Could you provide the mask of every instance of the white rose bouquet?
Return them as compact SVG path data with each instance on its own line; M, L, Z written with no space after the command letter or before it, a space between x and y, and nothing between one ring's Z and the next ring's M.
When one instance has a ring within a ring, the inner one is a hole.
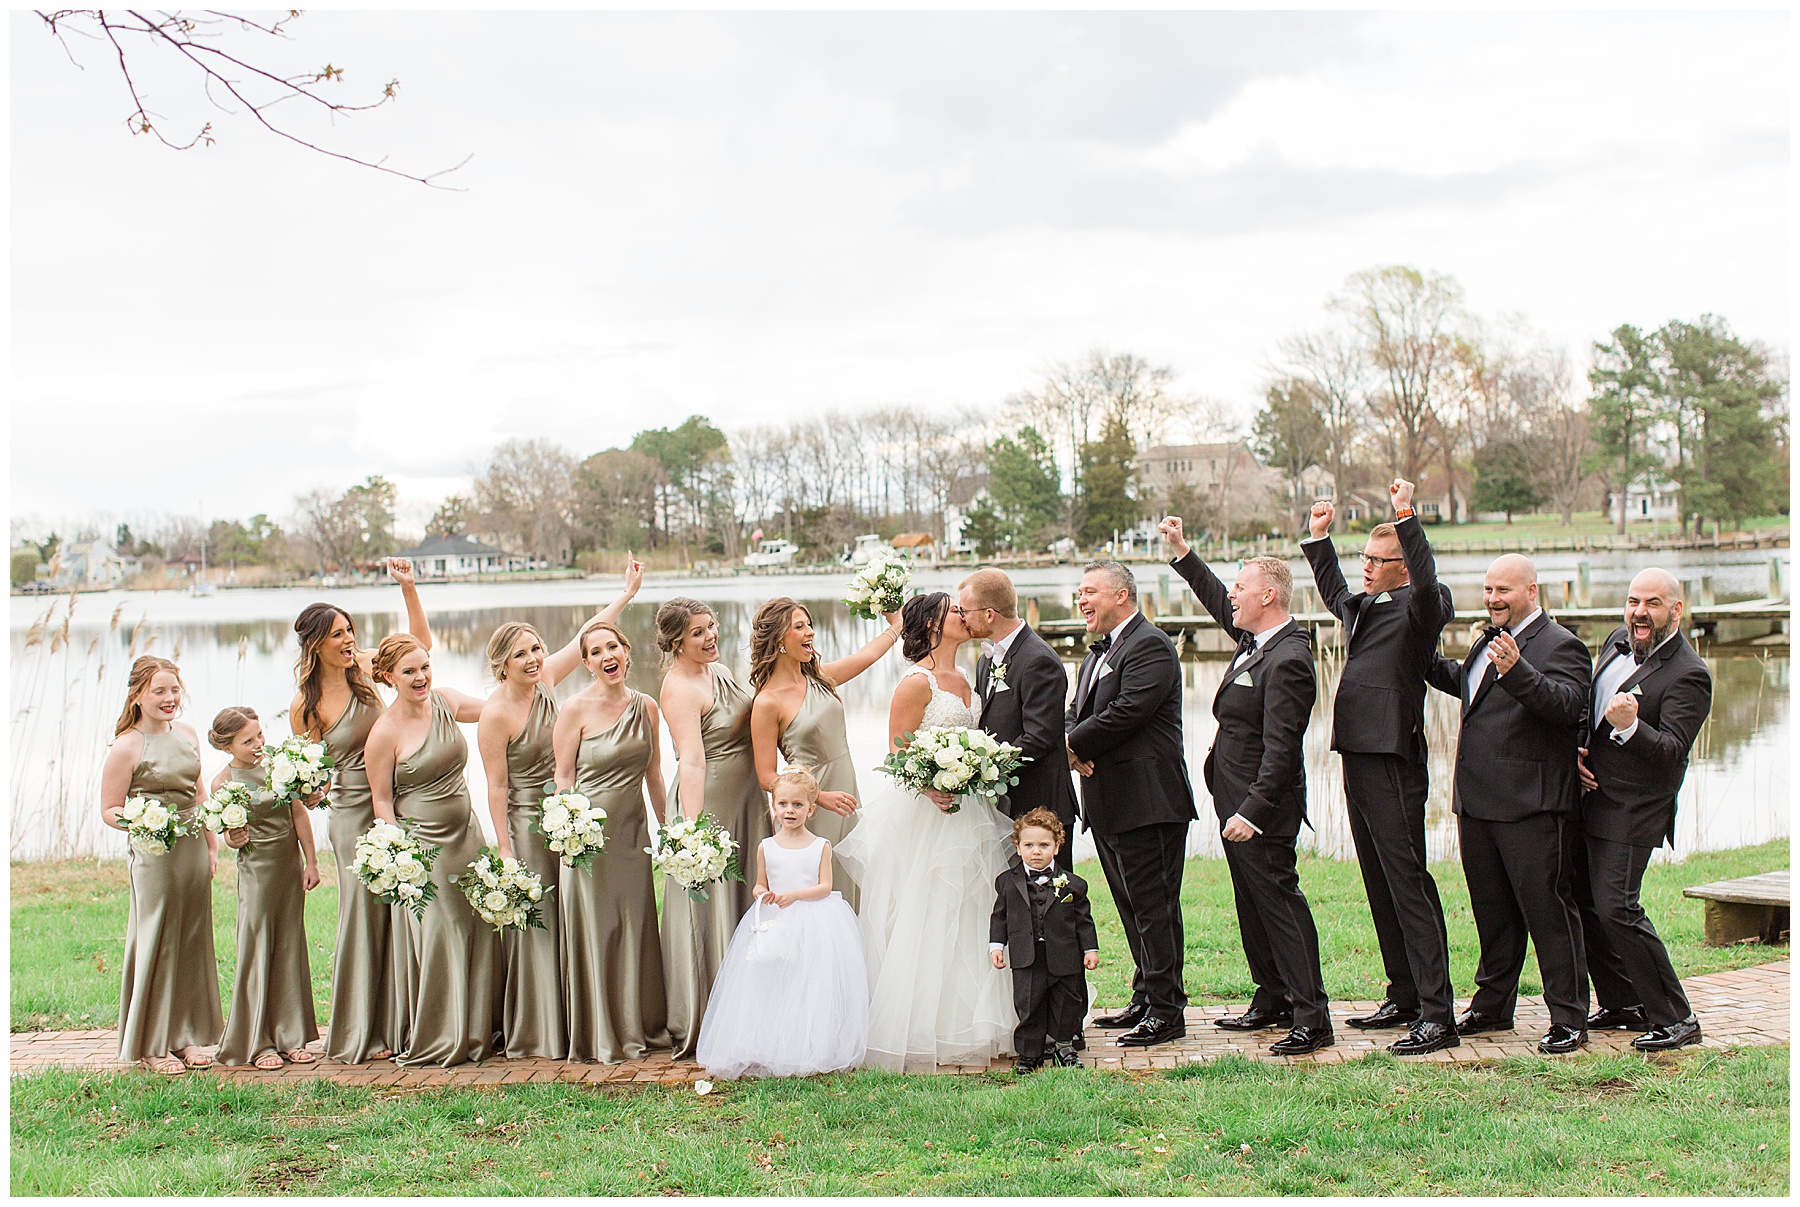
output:
M268 788L281 805L291 805L294 800L308 796L327 788L331 781L334 760L322 743L310 742L300 736L292 736L275 745L265 745L262 752L268 771ZM327 802L322 798L312 807L321 807Z
M982 729L962 727L924 727L914 733L903 735L904 747L887 755L879 769L920 794L931 788L954 795L977 795L992 802L1018 783L1017 770L1028 761L1019 747L1000 741ZM954 804L944 811L954 813L961 807Z
M221 785L217 791L201 804L199 819L206 829L215 834L228 830L244 829L249 823L250 813L255 801L255 792L250 784L232 779Z
M133 850L146 855L162 855L171 850L176 840L188 833L188 828L175 812L154 797L134 796L127 799L120 813L120 819L125 822L128 840Z
M564 866L583 867L592 863L594 855L606 845L603 825L607 817L606 810L590 802L584 794L572 791L551 792L543 802L536 828L545 836L548 849L559 854Z
M738 844L711 814L702 812L697 818L678 816L659 827L647 850L657 871L674 879L685 888L692 899L703 903L709 900L709 886L716 881L743 880L736 856Z
M419 918L436 893L436 885L428 875L440 848L422 844L399 826L379 819L371 828L356 840L353 867L360 880L370 892L386 903L405 905Z
M550 889L543 888L540 878L513 857L502 857L497 848L484 847L476 859L463 871L450 878L462 891L476 915L502 932L509 927L521 929L545 926L538 907Z
M852 576L844 601L853 616L861 619L874 620L899 609L905 601L907 587L910 581L910 569L897 555L885 550L874 555L865 567Z

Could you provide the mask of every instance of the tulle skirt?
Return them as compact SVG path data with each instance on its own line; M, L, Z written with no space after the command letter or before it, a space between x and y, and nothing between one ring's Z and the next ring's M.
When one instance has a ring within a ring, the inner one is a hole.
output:
M903 1071L930 1071L938 1064L984 1064L1010 1048L1016 1023L1009 972L992 968L988 952L989 923L995 898L994 881L1011 858L1010 821L980 798L964 797L960 811L946 815L928 800L887 781L868 796L858 824L835 853L855 875L861 890L860 920L868 966L870 1008L867 1065Z
M799 1076L852 1068L862 1064L869 1019L868 984L856 916L838 892L818 901L797 901L785 908L757 904L741 919L713 985L700 1030L696 1059L711 1075L727 1079L749 1076Z

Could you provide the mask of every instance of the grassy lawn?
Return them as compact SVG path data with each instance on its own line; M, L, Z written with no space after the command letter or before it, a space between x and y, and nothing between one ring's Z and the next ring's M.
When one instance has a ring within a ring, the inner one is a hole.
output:
M117 1021L120 958L129 900L124 863L81 861L60 863L14 863L11 868L11 1030L107 1028ZM1755 847L1698 854L1678 864L1652 866L1642 893L1647 911L1668 945L1675 968L1683 976L1762 963L1786 956L1785 946L1703 947L1702 904L1679 895L1684 886L1788 867L1788 843L1782 840ZM1385 988L1374 934L1357 865L1353 862L1303 856L1299 875L1318 924L1326 984L1334 999L1377 999ZM1194 1001L1246 1001L1254 989L1243 960L1226 866L1220 859L1194 859L1187 864L1183 894L1187 941L1186 982ZM1090 976L1102 1003L1118 1003L1126 998L1130 967L1127 945L1097 863L1079 868L1090 883L1102 952L1102 967ZM1453 980L1460 994L1471 993L1478 948L1463 875L1455 863L1433 868L1448 917ZM329 962L335 935L336 878L327 853L321 860L325 883L308 896L308 929L316 1008L322 1024L329 1014ZM229 996L235 955L235 868L226 858L214 883L215 942L222 999ZM1521 990L1539 993L1535 960L1528 960Z
M1428 525L1427 531L1434 543L1451 543L1502 539L1511 540L1535 537L1540 540L1567 539L1578 536L1605 536L1618 534L1618 523L1603 511L1575 513L1573 526L1564 527L1559 514L1515 515L1512 525L1501 522ZM1628 521L1627 534L1644 538L1676 535L1679 531L1673 521L1664 521L1654 526L1648 521ZM1748 532L1789 527L1790 517L1782 515L1749 518L1741 521L1738 530ZM1366 537L1360 534L1340 534L1333 539L1340 547L1349 550L1361 550Z
M1153 1076L1060 1069L1030 1076L904 1077L880 1072L722 1085L707 1098L686 1090L560 1085L406 1092L310 1084L281 1088L56 1071L12 1083L12 1192L17 1195L433 1194L1126 1195L1786 1195L1788 1187L1788 1050L1685 1052L1673 1059L1589 1055L1562 1062L1522 1058L1476 1069L1400 1063L1384 1056L1322 1068L1275 1068L1233 1058Z

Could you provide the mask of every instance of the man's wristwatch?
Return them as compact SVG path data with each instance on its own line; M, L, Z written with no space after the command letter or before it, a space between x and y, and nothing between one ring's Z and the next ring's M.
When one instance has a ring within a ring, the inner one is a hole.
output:
M1398 509L1395 514L1396 521L1414 517L1414 509L1408 508Z

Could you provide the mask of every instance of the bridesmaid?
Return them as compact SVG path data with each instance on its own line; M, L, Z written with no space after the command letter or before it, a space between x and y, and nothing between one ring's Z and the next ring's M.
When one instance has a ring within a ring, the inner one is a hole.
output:
M836 857L836 848L856 824L857 788L843 704L835 689L873 666L899 640L898 613L885 616L890 626L851 656L820 666L814 646L815 630L808 609L789 597L776 597L760 607L752 620L750 681L755 697L750 721L758 780L765 792L773 789L777 774L777 751L792 765L809 767L820 786L811 832L828 839L833 851L832 885L855 910L860 903L855 880Z
M403 1048L395 1059L402 1065L437 1064L446 1067L502 1054L499 1037L502 954L496 930L475 915L460 888L449 879L466 871L485 845L463 774L469 750L457 723L479 721L485 701L450 689L434 690L428 653L417 639L404 633L384 637L372 662L376 679L394 688L397 696L371 728L364 753L376 818L393 823L404 821L413 838L439 849L430 873L437 893L418 918L408 909L398 909L393 938L397 1025Z
M212 927L211 878L217 867L217 838L195 822L166 854L144 854L133 850L129 856L130 904L122 968L118 1056L123 1061L140 1061L156 1072L171 1075L213 1064L203 1047L217 1042L222 1026ZM120 830L129 829L119 816L129 796L145 796L158 800L173 813L191 815L199 800L201 766L197 735L190 725L174 720L181 707L183 689L176 663L145 654L134 661L127 681L127 699L101 774L101 813L104 824Z
M358 648L354 623L347 613L325 602L305 608L293 624L302 650L295 669L299 689L288 710L291 732L324 744L334 760L334 781L328 800L328 833L338 872L338 927L332 966L331 1004L325 1053L333 1060L354 1064L391 1057L395 1043L390 952L392 909L369 894L350 867L356 838L372 825L374 816L363 755L366 739L383 706L370 680L372 651ZM433 642L408 559L390 558L387 572L401 587L410 632L428 650Z
M490 672L500 686L486 701L477 730L477 743L487 780L487 801L501 855L517 858L539 876L546 890L557 887L561 865L534 826L555 771L552 736L559 709L552 689L580 664L578 637L549 654L534 626L517 621L499 625L486 646ZM566 1049L558 912L553 894L550 908L540 910L545 927L508 931L503 941L505 975L502 1017L507 1056L563 1059ZM616 620L642 583L642 565L628 557L624 592L589 622Z
M299 799L284 808L276 804L267 787L267 771L260 763L264 734L255 710L233 706L218 713L207 736L210 745L231 755L231 762L211 781L214 794L228 781L249 784L255 796L248 827L224 831L225 843L237 851L237 960L230 1009L216 1058L228 1067L250 1063L262 1070L280 1069L286 1059L296 1064L314 1064L318 1057L305 1046L318 1037L305 928L305 895L321 882L306 804Z
M569 1060L614 1063L642 1056L650 1047L670 1047L662 952L658 934L645 790L660 821L667 813L659 741L660 716L654 700L627 687L631 644L611 621L593 620L579 634L583 658L595 681L569 700L556 723L554 738L557 789L573 789L606 810L605 844L586 868L563 868L559 890Z
M718 627L715 615L705 603L679 596L663 604L656 615L657 640L666 672L660 700L679 762L672 804L690 818L708 811L738 842L740 866L773 831L767 801L758 781L748 727L752 695L718 660ZM706 903L697 903L672 879L664 885L662 939L671 1040L678 1058L691 1056L696 1047L710 989L740 918L752 905L752 888L747 879L714 885Z

